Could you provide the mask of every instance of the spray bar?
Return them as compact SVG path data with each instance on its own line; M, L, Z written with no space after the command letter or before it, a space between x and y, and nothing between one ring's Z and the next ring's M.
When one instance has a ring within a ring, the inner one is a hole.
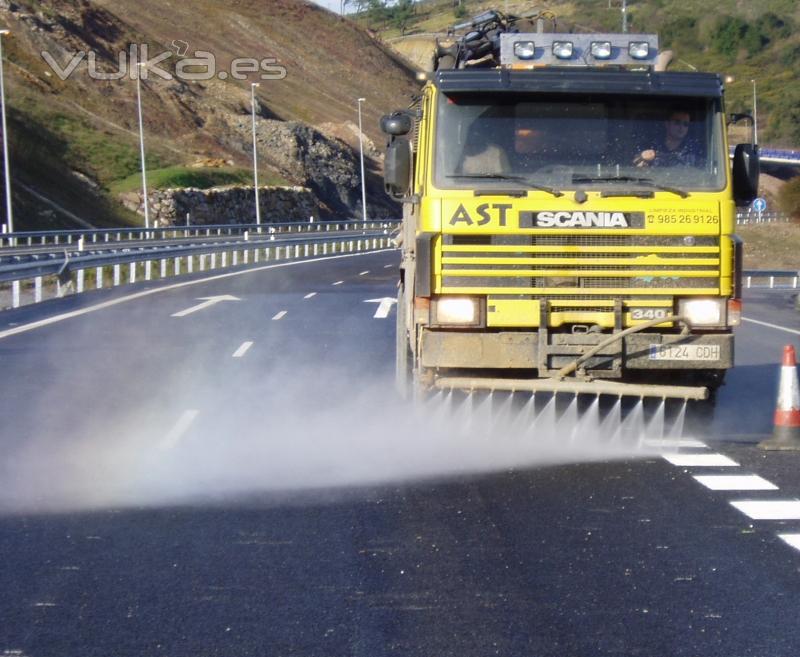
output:
M436 380L434 385L440 389L448 390L457 389L471 392L481 390L519 392L543 392L624 396L665 398L674 398L686 400L704 400L708 398L708 388L701 386L677 386L625 383L603 380L584 381L580 380L560 380L552 378L532 379L518 379L463 377L444 377Z

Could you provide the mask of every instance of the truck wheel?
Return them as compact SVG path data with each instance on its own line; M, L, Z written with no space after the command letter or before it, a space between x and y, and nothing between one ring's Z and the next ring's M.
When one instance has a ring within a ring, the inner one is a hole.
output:
M405 291L403 285L399 286L396 310L396 358L395 387L402 398L409 398L413 379L412 369L413 363L413 354L410 348L407 334L406 319Z

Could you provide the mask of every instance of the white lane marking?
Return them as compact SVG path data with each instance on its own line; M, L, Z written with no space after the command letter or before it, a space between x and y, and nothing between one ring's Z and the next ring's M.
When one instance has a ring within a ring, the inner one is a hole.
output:
M797 335L800 335L800 330L793 329L778 325L770 323L743 317L742 321L748 322L782 331L790 333Z
M22 333L118 305L124 303L164 292L183 288L189 286L230 278L272 269L301 265L329 260L364 256L396 249L382 249L375 251L364 252L349 254L344 254L287 262L278 263L220 274L204 278L191 280L160 287L149 289L76 310L64 313L2 331L0 331L0 340Z
M648 439L643 441L643 446L648 448L665 449L696 448L708 448L707 444L699 440L687 438L680 439L668 438L662 439Z
M272 320L275 321L282 319L287 313L288 312L284 310L279 312L274 316L273 315Z
M778 537L794 548L800 550L800 534L778 534Z
M389 265L385 265L384 268L386 269L391 268L396 266L392 264L387 264Z
M732 501L731 504L740 511L752 519L757 520L800 520L800 500L742 500L740 501Z
M697 475L693 478L704 486L715 491L741 491L764 490L779 490L778 486L757 475Z
M174 448L199 414L199 410L193 409L189 409L184 412L173 427L159 444L158 448L163 451L169 450Z
M369 270L365 270L365 271L359 273L359 276L363 276L368 274L369 272Z
M393 305L398 301L394 298L390 297L386 297L382 298L365 300L364 303L375 303L379 304L373 316L374 318L381 319L385 319L389 314Z
M240 301L240 298L230 295L218 295L218 296L198 298L203 302L178 312L172 314L171 317L183 317L212 306L224 301Z
M312 292L304 296L304 299L308 299L312 298L317 295L317 292Z
M252 346L254 344L253 341L244 341L240 346L232 355L233 358L242 358Z
M341 280L333 283L331 284L334 286L340 285L344 282Z
M673 465L680 467L737 467L739 464L728 457L724 455L715 453L709 454L664 454L663 458Z

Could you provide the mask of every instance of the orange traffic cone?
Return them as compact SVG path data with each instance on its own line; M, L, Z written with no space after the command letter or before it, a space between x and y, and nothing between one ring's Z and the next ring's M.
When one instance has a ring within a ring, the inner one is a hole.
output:
M800 450L800 385L798 381L798 376L795 350L793 346L789 345L784 347L777 404L774 417L774 430L771 438L759 444L761 448L769 450Z

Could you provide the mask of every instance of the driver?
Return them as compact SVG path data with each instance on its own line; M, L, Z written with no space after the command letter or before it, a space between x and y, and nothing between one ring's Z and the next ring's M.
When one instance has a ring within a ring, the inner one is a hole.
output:
M494 135L491 122L476 120L470 126L465 144L463 148L460 173L468 175L490 174L507 174L510 170L510 166L508 156Z
M691 121L690 113L684 109L673 108L664 124L664 134L660 142L653 148L643 150L634 160L634 164L639 167L654 166L697 166L698 159L694 145L688 138Z

